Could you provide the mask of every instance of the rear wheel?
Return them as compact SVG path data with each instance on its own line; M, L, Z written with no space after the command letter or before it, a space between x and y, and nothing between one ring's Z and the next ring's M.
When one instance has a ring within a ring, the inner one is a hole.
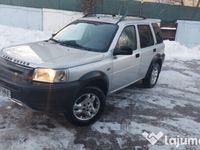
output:
M76 99L71 102L71 105L69 105L66 114L66 116L69 121L74 124L77 125L83 126L84 125L88 125L96 121L99 117L103 111L105 104L106 97L104 93L99 88L95 87L87 87L83 89L77 97Z
M161 68L161 66L157 63L153 63L155 64L152 64L149 71L147 75L143 80L143 83L145 87L149 88L153 88L156 84L158 80Z

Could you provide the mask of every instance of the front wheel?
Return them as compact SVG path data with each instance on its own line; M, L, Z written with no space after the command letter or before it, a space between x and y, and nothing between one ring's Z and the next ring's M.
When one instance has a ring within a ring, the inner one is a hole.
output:
M145 87L149 88L153 88L156 84L158 80L161 68L161 66L157 63L155 63L151 65L150 68L150 69L147 75L143 80L143 83Z
M66 114L67 119L72 123L76 125L85 126L83 125L88 125L96 121L99 117L103 111L105 105L106 97L104 93L99 88L95 87L85 87L80 93L75 100L72 101L68 106Z

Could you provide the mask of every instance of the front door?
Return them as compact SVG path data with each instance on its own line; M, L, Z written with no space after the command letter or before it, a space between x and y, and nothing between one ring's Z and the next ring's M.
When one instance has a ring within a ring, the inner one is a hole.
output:
M118 90L119 89L125 86L130 84L139 79L139 72L140 58L140 54L138 50L137 49L137 38L136 33L135 26L129 26L125 27L121 34L115 49L123 47L128 47L132 48L133 52L133 54L131 55L120 55L114 56L113 61L113 70L112 87L112 91Z

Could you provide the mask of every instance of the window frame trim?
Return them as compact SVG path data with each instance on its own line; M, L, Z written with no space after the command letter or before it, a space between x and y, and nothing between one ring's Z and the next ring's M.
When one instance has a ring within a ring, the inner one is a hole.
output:
M162 42L160 43L158 43L156 33L154 29L153 24L158 24L156 23L151 23L152 28L155 36L155 45L158 44L162 44L163 42L163 38L161 33L162 40ZM159 31L161 32L161 30ZM159 26L158 25L158 27L159 27Z
M139 42L139 45L140 49L144 49L150 47L157 45L156 44L155 33L153 32L153 28L150 22L149 24L147 23L143 23L145 24L137 24L137 28L138 36L139 40L138 38ZM149 26L150 28L150 29L152 36L154 44L150 46L144 47L142 48L141 45L140 37L139 28L138 27L141 26Z
M128 24L130 25L125 25L122 29L120 33L118 39L117 37L117 41L115 47L115 49L121 36L123 31L124 31L124 29L128 27L132 27L133 26L135 30L136 38L136 49L132 50L135 51L139 49L138 42L139 38L138 40L138 35L137 26L134 24ZM113 52L114 52L114 51L113 50Z

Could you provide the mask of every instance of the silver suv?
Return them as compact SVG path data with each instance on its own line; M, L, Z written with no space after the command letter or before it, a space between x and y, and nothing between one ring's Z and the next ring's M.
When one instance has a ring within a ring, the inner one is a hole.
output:
M18 104L28 106L35 110L53 112L63 112L69 121L77 125L87 125L97 120L102 113L106 102L106 96L142 79L144 86L150 88L154 87L158 79L165 56L164 51L164 46L162 37L157 20L134 17L108 16L110 15L93 15L87 16L73 22L65 27L50 39L45 41L16 46L3 49L0 54L0 94L9 98Z

